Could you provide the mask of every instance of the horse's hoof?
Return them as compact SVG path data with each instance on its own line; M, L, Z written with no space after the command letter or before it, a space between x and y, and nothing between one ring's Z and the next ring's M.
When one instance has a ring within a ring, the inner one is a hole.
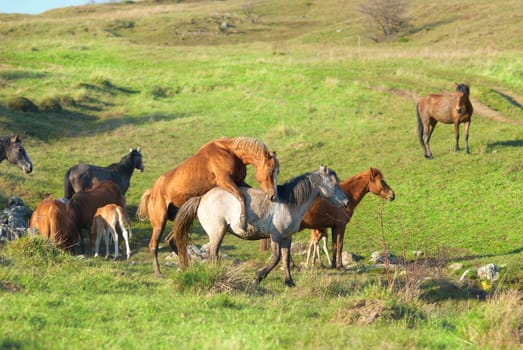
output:
M296 286L293 280L288 280L286 281L285 282L286 286L290 287L294 287Z
M433 156L431 155L425 155L425 158L429 160L432 160L433 158Z

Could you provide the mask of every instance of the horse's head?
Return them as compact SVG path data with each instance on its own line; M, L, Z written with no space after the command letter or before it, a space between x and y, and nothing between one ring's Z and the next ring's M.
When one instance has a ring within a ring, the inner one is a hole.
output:
M458 114L460 114L466 111L467 109L467 103L469 103L469 97L470 91L469 87L465 84L459 84L455 82L456 87L455 96L456 96L455 101L456 102L455 109Z
M18 135L15 135L10 137L6 146L6 157L9 162L19 167L23 171L27 174L32 172L33 168L32 162L22 145L21 140Z
M256 181L260 184L260 188L265 192L267 197L271 200L275 200L278 198L277 187L277 180L279 172L279 161L276 155L276 152L267 152L263 162L255 167L255 175Z
M331 169L329 169L325 166L321 165L318 171L321 177L321 182L319 185L320 192L322 196L328 200L331 204L339 208L345 208L349 206L349 201L347 197L341 188L339 184L339 179L335 171Z
M144 166L142 160L142 156L140 152L141 148L139 147L136 149L130 149L130 156L134 166L134 169L137 169L141 172L145 171L144 170Z
M378 169L370 167L369 172L369 182L368 186L370 192L380 197L380 198L392 201L395 199L395 193L385 181L383 178L383 175Z

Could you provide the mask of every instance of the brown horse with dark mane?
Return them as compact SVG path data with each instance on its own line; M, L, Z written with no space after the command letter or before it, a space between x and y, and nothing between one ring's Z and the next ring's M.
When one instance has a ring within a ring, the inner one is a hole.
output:
M75 241L76 237L70 237L68 230L68 219L66 211L66 206L63 201L48 198L41 201L31 216L29 224L29 228L37 228L38 233L50 241L55 243L58 247L72 253L74 250Z
M366 194L370 192L382 198L391 201L396 197L394 192L385 181L383 175L380 170L371 167L367 170L352 176L340 183L340 186L349 200L349 206L344 209L333 206L323 199L317 199L305 215L300 226L300 230L307 228L321 231L321 235L326 236L328 228L331 228L332 236L332 240L333 258L331 262L331 267L335 267L339 269L343 268L342 259L343 242L346 227L350 221L354 211ZM268 242L262 241L260 246L260 250L264 250L268 249ZM311 232L311 237L319 233Z
M180 165L160 176L151 189L146 190L142 196L136 215L142 220L148 217L152 225L152 234L149 244L149 249L153 258L153 265L156 276L161 276L157 256L158 245L167 220L174 220L178 209L190 198L202 195L214 187L221 187L234 195L241 203L242 228L246 226L245 201L239 187L251 187L245 183L246 171L246 164L252 164L255 168L255 178L269 199L273 200L277 198L277 177L279 169L279 162L274 152L269 152L266 145L257 139L245 137L221 138L210 141L204 145L192 156L183 161Z
M455 137L455 152L459 151L459 124L463 123L465 135L466 153L469 154L469 143L468 145L469 130L473 108L469 98L470 92L469 85L455 83L456 89L454 93L450 94L430 94L421 98L418 102L416 108L418 125L419 139L425 151L425 158L429 159L433 158L429 145L430 139L437 122L454 125Z

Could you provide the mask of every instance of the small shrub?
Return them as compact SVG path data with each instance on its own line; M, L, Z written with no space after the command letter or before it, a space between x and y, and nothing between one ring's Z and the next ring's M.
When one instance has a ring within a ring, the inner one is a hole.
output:
M58 112L62 111L62 107L58 99L54 98L47 98L43 100L42 100L39 105L39 110L43 112Z
M172 88L168 87L153 86L151 93L154 98L163 98L170 97L174 95L174 92Z
M38 112L39 110L37 106L29 99L24 97L16 97L8 101L8 108L12 110L16 110L24 112Z

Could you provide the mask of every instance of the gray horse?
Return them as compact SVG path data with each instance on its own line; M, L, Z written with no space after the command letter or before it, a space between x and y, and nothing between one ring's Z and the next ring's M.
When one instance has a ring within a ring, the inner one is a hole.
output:
M15 165L22 170L25 174L31 173L33 169L33 165L27 153L22 145L22 141L18 135L11 135L13 136L0 137L0 162L6 159L11 163Z
M326 199L333 205L340 208L348 206L349 202L346 196L340 187L338 177L334 171L322 165L318 171L301 175L278 187L278 201L269 201L263 191L257 189L242 187L241 190L245 198L248 225L246 232L239 229L240 211L240 203L232 194L218 187L214 188L202 196L192 198L181 207L175 219L173 229L167 240L175 239L181 266L186 266L188 261L187 252L188 231L193 221L197 215L202 227L210 238L210 258L216 259L218 255L218 250L227 231L244 240L258 240L270 237L273 243L273 255L271 263L258 272L257 283L261 282L279 262L283 254L283 259L285 274L285 285L294 286L290 271L290 251L292 235L298 231L303 217L316 198L321 197Z

